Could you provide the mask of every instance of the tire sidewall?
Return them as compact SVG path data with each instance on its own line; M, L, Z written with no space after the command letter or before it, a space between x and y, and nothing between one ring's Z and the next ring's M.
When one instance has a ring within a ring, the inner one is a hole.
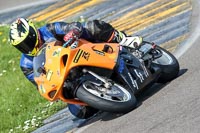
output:
M162 51L163 51L171 57L172 61L172 63L167 65L163 65L155 63L152 64L160 68L161 68L161 74L157 82L162 83L168 82L172 80L177 77L177 76L179 72L180 67L178 61L173 54L172 54L168 51L158 46L156 47L161 50Z
M130 93L131 96L131 99L129 101L123 102L116 102L104 99L97 96L96 96L88 91L83 87L83 84L81 84L78 89L76 93L77 98L82 101L86 103L90 106L97 109L108 112L119 113L126 113L132 110L136 107L137 101L135 96L130 90L126 90Z

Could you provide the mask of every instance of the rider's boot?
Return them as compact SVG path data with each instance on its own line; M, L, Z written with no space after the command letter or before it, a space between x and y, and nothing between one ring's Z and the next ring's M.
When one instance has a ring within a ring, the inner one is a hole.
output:
M125 33L115 30L113 36L112 40L111 41L111 42L115 42L118 43L123 46L127 46L127 47L135 49L136 48L141 44L143 40L142 37L138 36L132 36L134 37L130 36L127 36Z

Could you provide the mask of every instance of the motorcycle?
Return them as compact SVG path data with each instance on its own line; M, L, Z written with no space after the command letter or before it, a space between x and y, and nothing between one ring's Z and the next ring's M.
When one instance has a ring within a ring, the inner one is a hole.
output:
M63 44L57 41L53 41L44 45L39 51L33 62L34 75L40 94L45 98L50 101L62 100L64 102L92 107L103 111L117 113L126 113L137 107L137 101L135 95L145 88L148 87L157 82L162 83L168 82L176 78L179 72L179 64L176 58L169 52L161 47L150 42L144 41L140 47L136 49L132 49L120 46L118 43L94 43L81 39L77 39L73 42L79 46L73 49L69 46L69 41Z

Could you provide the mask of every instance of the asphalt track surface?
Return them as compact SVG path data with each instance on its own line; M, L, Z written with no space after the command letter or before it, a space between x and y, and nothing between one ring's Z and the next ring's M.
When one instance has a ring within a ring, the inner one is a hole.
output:
M106 113L102 113L94 118L85 123L80 127L72 131L78 133L120 133L124 132L133 133L131 132L140 133L199 133L200 129L199 122L200 124L200 86L199 79L200 70L199 68L200 64L199 57L200 27L200 17L199 13L200 7L200 0L193 0L193 9L191 30L190 35L183 45L178 50L174 52L179 61L181 70L178 78L167 84L163 85L158 85L145 91L140 95L138 96L140 104L138 108L125 115L119 115Z
M47 0L49 1L43 0L16 0L14 1L10 0L4 1L5 0L0 0L0 13L6 13L4 12L12 11L25 8L30 7L34 5L41 5L51 3L59 0Z

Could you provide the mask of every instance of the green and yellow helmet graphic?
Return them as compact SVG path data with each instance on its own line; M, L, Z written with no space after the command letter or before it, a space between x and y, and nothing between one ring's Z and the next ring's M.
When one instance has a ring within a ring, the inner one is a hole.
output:
M17 45L21 42L28 36L29 30L29 26L26 20L22 18L20 18L18 19L11 24L10 29L10 41L12 45Z
M37 50L36 46L38 45L38 33L32 21L23 18L19 18L11 24L10 29L9 38L10 36L10 43L19 50L23 53L28 54L34 56L36 54Z

